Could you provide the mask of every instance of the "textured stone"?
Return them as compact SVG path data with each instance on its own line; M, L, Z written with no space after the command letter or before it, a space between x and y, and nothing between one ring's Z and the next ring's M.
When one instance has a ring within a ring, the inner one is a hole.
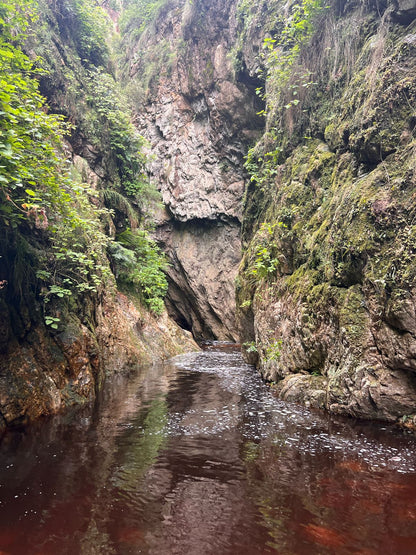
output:
M287 401L302 403L309 407L318 408L327 408L327 381L324 377L299 374L294 374L287 377L280 381L275 388L280 398Z
M143 309L139 310L125 295L118 294L116 300L106 296L96 310L97 324L93 332L85 327L74 316L60 333L51 335L43 325L32 325L26 337L22 341L15 338L9 343L7 351L0 356L0 433L5 426L26 423L43 415L53 414L66 407L93 401L107 374L126 371L141 364L157 362L184 351L198 349L189 333L182 330L169 319L166 314L156 320Z
M269 79L265 89L276 104L267 117L267 129L278 128L281 136L272 141L266 134L256 145L254 162L256 186L248 187L242 228L246 249L238 278L238 298L240 329L249 350L255 342L260 372L269 380L277 383L278 394L285 399L323 407L334 413L391 421L412 422L416 403L416 308L414 235L415 231L415 171L414 114L406 96L414 97L415 81L414 2L331 3L307 51L300 52L288 82L299 85L298 72L312 72L328 94L319 87L289 109L283 100L290 91L279 89L279 79ZM265 14L253 8L246 35L250 38ZM275 147L283 149L271 173L263 158ZM253 67L251 46L243 44L242 57L247 67ZM331 73L332 55L339 48L339 75ZM337 21L337 32L333 33L332 21ZM276 2L283 9L289 3Z
M159 228L158 238L172 263L168 270L168 276L170 287L167 303L168 311L178 323L187 329L191 330L197 339L215 338L225 340L238 340L238 334L236 328L234 304L234 281L237 274L240 257L240 229L238 223L224 223L209 220L182 224L169 224Z
M174 52L168 76L156 76L150 85L147 105L137 105L139 130L150 141L153 160L150 166L153 178L161 193L170 221L163 221L156 235L163 244L171 265L168 273L170 285L167 300L170 313L198 338L237 338L235 322L234 280L241 250L239 235L245 179L243 161L249 145L256 136L263 122L257 114L258 109L256 97L243 82L236 79L229 54L236 37L235 2L212 1L208 6L198 0L179 9L175 4L168 5L154 27L157 32L144 34L138 44L142 57L132 65L130 73L137 73L137 82L150 69L152 61L151 53L163 40Z
M409 25L416 17L416 8L414 0L395 0L392 2L393 6L393 14L396 19L401 23L405 25Z

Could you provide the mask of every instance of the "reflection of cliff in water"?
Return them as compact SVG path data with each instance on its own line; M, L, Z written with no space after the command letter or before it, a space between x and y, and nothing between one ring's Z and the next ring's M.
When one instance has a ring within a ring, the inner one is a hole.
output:
M351 420L333 419L275 399L250 366L244 364L238 352L212 350L180 356L168 364L151 367L136 375L115 378L106 388L97 407L50 420L25 431L6 434L0 449L0 550L11 553L113 554L138 553L167 554L251 554L276 553L280 555L322 553L409 553L415 551L416 476L414 439L377 426L361 425Z

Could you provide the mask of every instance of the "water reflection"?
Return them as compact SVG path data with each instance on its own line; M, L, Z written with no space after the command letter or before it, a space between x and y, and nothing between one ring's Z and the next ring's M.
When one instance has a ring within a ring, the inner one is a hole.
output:
M0 446L0 553L5 554L130 554L245 555L275 553L282 555L325 554L407 555L416 551L416 446L413 437L384 427L337 419L276 400L269 389L232 348L215 349L189 354L129 377L117 377L107 386L97 407L53 419L20 432L8 433Z

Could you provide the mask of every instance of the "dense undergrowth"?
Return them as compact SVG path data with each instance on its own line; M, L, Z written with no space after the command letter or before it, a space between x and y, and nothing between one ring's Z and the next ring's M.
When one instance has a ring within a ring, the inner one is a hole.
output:
M92 1L67 0L51 3L34 0L20 0L16 2L3 2L0 8L0 97L2 116L0 120L0 210L1 302L13 306L17 315L24 305L29 307L29 319L40 320L57 329L65 313L76 311L82 314L86 298L98 298L115 284L131 292L158 315L163 309L163 299L167 286L163 270L166 263L157 246L150 238L152 211L159 198L146 173L145 142L133 126L127 102L117 85L114 74L115 64L110 42L113 25L104 10ZM15 329L15 334L22 335L22 329ZM36 308L39 298L42 311Z

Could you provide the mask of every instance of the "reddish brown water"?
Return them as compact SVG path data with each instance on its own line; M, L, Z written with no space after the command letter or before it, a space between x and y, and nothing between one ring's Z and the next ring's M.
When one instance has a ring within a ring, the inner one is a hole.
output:
M188 354L128 378L119 376L108 385L97 407L54 418L23 431L6 434L0 447L0 553L13 555L110 554L244 555L273 553L283 555L377 555L411 555L416 553L416 445L413 437L386 427L333 418L276 400L251 367L243 363L239 353L228 349Z

